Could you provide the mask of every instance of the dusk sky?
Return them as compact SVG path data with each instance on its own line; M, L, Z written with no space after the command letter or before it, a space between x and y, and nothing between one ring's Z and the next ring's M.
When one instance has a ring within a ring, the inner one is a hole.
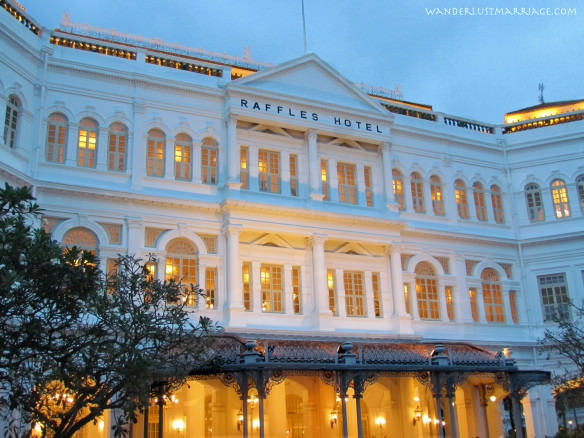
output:
M350 80L392 89L399 83L404 99L430 105L437 111L486 122L501 123L506 112L538 104L538 84L543 81L545 101L584 99L584 3L574 0L493 0L479 1L440 0L305 0L305 11L308 51L315 53ZM304 54L302 27L301 0L116 0L19 0L28 13L42 25L49 28L58 27L64 12L69 11L72 21L181 44L240 57L248 46L253 59L277 64Z

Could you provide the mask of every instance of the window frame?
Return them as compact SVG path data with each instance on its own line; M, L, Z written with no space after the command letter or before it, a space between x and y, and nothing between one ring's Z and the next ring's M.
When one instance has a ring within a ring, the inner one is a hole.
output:
M295 197L299 196L298 189L299 189L298 182L298 154L289 154L289 171L290 195Z
M201 143L201 181L203 184L214 185L218 185L218 143L213 137L205 137Z
M4 143L12 149L16 147L18 131L20 121L21 103L19 98L12 93L8 98L6 105L5 116L5 120L3 134Z
M176 180L183 181L192 181L193 144L192 139L188 134L180 133L175 136L174 143L174 176Z
M240 185L241 189L249 190L249 147L245 145L240 145Z
M476 181L472 186L473 196L475 208L476 219L482 222L487 222L488 218L485 197L486 192L482 183Z
M47 162L60 164L64 164L66 159L67 141L68 137L69 125L68 118L63 114L59 112L54 112L49 115L47 123L47 129L45 145L45 158ZM61 118L63 120L57 120L57 118Z
M366 315L364 281L364 273L361 271L353 271L347 270L343 272L343 279L345 295L345 304L346 316L351 317L366 317Z
M128 129L126 125L120 122L114 122L109 125L108 132L108 170L113 171L122 172L126 171L128 140Z
M166 135L160 128L153 128L148 131L147 137L146 164L146 170L147 176L161 178L165 177L166 139Z
M557 219L563 219L571 217L571 211L569 202L569 198L567 186L564 180L557 178L551 182L550 186L552 199L554 210L555 215Z
M504 299L502 285L499 275L493 268L486 268L481 275L481 288L483 300L483 304L485 315L485 319L487 323L505 323L506 321Z
M461 179L457 179L454 184L455 194L455 198L457 206L458 218L468 220L470 216L468 201L468 197L467 186L465 182Z
M430 188L432 204L434 215L439 216L445 216L442 183L441 178L437 175L432 175L430 178Z
M524 188L528 218L531 223L537 222L541 222L545 220L545 209L544 209L542 193L540 186L536 183L528 183Z
M323 201L330 201L330 189L328 179L328 159L321 159L320 162L321 184L322 191L323 195Z
M372 171L371 166L364 166L363 169L364 176L365 192L366 205L369 207L373 207L374 203L373 195L372 178Z
M356 175L356 164L339 161L337 163L337 182L339 198L339 202L356 205L358 202L358 191Z
M495 223L500 224L504 224L503 196L503 195L498 185L492 184L490 188L491 201L493 216Z
M277 194L281 193L281 177L280 152L267 149L258 149L258 183L260 192Z
M78 130L77 145L77 164L79 167L92 168L96 168L97 165L99 141L99 125L97 121L90 117L85 117L80 121Z
M260 287L262 302L262 313L284 313L284 299L283 276L283 265L267 264L262 263L260 266Z
M392 186L394 198L395 202L398 204L400 211L406 211L406 206L404 192L404 177L402 172L394 168L392 171Z
M581 210L584 214L584 173L583 175L579 175L576 179L576 185L580 206Z
M438 278L434 269L429 262L421 262L416 266L415 273L416 301L417 302L418 314L421 320L433 320L431 321L441 320L440 298Z
M537 275L537 284L542 306L542 312L543 322L553 322L557 319L570 321L572 319L571 310L571 304L566 273L565 272L554 273L541 275ZM561 278L561 282L557 280Z
M415 171L410 174L410 187L411 191L412 207L415 213L424 214L426 213L425 207L424 186L424 181L421 174Z

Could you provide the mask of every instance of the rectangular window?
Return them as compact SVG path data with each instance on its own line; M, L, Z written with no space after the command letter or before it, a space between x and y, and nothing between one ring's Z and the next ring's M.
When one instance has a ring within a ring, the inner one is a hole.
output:
M330 200L329 188L328 179L328 161L325 159L321 159L321 178L322 184L323 200L327 201Z
M249 159L249 151L247 146L240 146L240 175L241 189L249 189L249 165L248 167Z
M46 157L47 161L59 163L63 163L65 158L66 143L68 126L65 117L58 114L56 114L51 116L47 131L47 136Z
M164 161L165 155L164 151L165 147L165 137L154 134L148 136L147 143L147 176L164 177L165 159Z
M518 324L518 319L517 298L517 292L513 290L512 290L510 291L509 292L509 297L510 307L512 319L515 324Z
M259 150L258 155L258 166L259 190L263 192L280 193L280 167L279 162L280 156L279 152L264 150Z
M364 179L365 183L366 201L368 207L374 206L373 205L373 199L372 182L371 167L369 166L364 166Z
M260 276L262 299L262 312L282 312L282 267L278 265L270 265L262 264L260 268Z
M159 438L159 406L151 404L148 408L148 438Z
M204 141L201 148L201 179L202 183L207 184L217 184L217 148L215 144L211 144L211 142L206 143Z
M293 298L294 314L302 314L301 286L300 271L300 267L294 266L292 269L292 286Z
M478 310L477 293L477 292L475 288L470 288L468 292L470 301L471 311L472 317L474 322L479 322Z
M363 283L363 276L362 272L352 271L344 271L343 274L345 293L346 315L349 316L364 316Z
M92 129L83 127L79 130L78 149L78 166L87 167L95 167L96 163L97 132L98 131Z
M329 296L329 309L335 316L338 315L336 303L336 292L335 275L335 271L330 268L327 272L328 298Z
M205 273L205 290L206 294L205 301L207 309L214 309L216 305L216 282L217 272L216 268L206 268Z
M242 282L243 304L244 308L247 312L252 310L251 301L251 268L249 262L244 262L242 266Z
M419 315L421 319L436 320L440 319L439 303L439 299L436 279L432 276L421 276L416 276L416 288L417 302Z
M410 309L409 290L409 285L408 283L404 283L403 286L404 291L404 295L406 311L409 315L410 314L412 313Z
M298 196L298 182L297 163L298 159L296 154L290 154L289 158L290 174L290 192L291 196Z
M372 275L372 287L373 291L374 305L375 317L382 317L382 310L380 292L380 288L379 273L374 272Z
M399 211L405 211L405 199L403 189L403 174L396 169L393 169L392 174L392 180L393 192L395 201L399 206Z
M125 171L126 161L127 140L128 136L126 127L120 123L115 123L110 126L108 137L108 170L121 172Z
M337 162L337 173L339 196L339 202L355 204L357 203L357 189L355 177L355 165L349 163Z
M445 294L447 309L448 318L450 321L454 321L455 317L454 311L453 294L453 287L451 286L445 286Z
M537 276L543 307L544 321L567 320L571 319L570 304L566 279L564 273L560 273L551 275Z
M177 141L175 145L175 178L178 180L183 180L187 181L191 180L192 159L191 158L191 144L182 144Z
M500 284L498 282L488 281L483 281L482 286L484 307L486 320L489 322L505 322L503 298Z

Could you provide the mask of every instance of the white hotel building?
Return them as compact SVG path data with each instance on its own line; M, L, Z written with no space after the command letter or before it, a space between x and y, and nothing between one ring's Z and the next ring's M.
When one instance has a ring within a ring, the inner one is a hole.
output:
M0 145L0 179L14 185L30 185L43 211L43 226L58 241L96 249L105 270L119 253L157 256L156 275L200 284L208 292L205 299L191 300L194 316L207 315L248 344L224 348L225 372L211 376L194 376L190 386L177 392L175 402L153 407L130 430L133 437L305 436L504 437L515 427L519 435L541 438L555 434L559 425L550 385L540 384L548 372L569 366L564 360L541 351L538 342L556 314L570 317L569 300L580 305L584 298L584 101L544 104L506 115L506 124L491 125L444 114L350 82L314 53L275 66L66 22L58 29L46 29L9 0L0 0L0 114L5 115ZM109 437L108 415L81 434L88 438Z

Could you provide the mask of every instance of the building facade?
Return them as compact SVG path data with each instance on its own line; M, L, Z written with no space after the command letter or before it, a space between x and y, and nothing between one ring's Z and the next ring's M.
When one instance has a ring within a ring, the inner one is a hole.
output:
M569 302L581 304L584 297L584 104L580 101L541 105L509 114L505 124L491 125L437 112L429 106L407 102L394 95L353 84L313 53L275 66L66 22L58 29L45 29L9 0L0 1L0 113L5 115L1 142L0 178L10 184L30 185L43 210L42 226L58 241L95 249L106 271L120 253L157 256L151 270L160 278L178 278L205 288L205 298L186 297L196 317L201 314L221 323L226 331L248 342L246 347L231 346L236 357L223 375L199 377L162 406L156 405L131 428L133 436L167 437L206 436L506 436L520 421L529 437L553 436L558 426L550 385L529 386L540 378L528 372L561 370L569 365L539 348L538 341L556 316L571 317ZM108 435L107 418L83 432L88 438ZM433 375L446 378L438 391Z

